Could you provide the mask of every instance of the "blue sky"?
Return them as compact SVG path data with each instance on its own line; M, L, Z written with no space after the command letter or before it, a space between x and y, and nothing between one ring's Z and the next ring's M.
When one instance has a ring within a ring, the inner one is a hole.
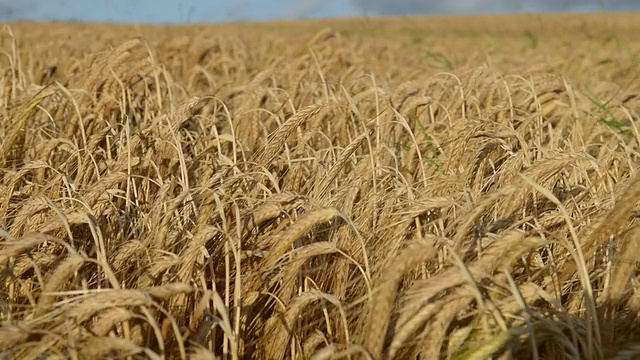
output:
M476 14L499 13L544 12L589 12L605 10L610 11L640 11L640 1L636 0L431 0L258 0L0 0L0 21L4 22L24 19L36 21L71 21L137 23L185 23L202 22L215 23L239 21L264 21L286 19L394 15L429 14Z

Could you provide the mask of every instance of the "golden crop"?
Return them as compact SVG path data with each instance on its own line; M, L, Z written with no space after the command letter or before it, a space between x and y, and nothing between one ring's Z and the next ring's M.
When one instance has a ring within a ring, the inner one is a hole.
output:
M637 171L640 155L639 15L635 14L583 15L318 21L244 25L170 27L23 23L5 25L0 35L0 359L70 358L313 359L346 358L395 359L634 359L640 355L638 274L640 178Z

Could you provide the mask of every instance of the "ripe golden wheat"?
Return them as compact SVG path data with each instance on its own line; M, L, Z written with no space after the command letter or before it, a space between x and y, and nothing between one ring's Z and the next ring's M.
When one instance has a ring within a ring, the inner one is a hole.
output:
M83 358L302 359L358 358L379 359L483 359L487 358L630 359L640 356L638 242L640 87L638 83L638 15L500 17L501 26L488 28L485 18L361 20L184 28L54 24L11 24L0 32L0 358Z

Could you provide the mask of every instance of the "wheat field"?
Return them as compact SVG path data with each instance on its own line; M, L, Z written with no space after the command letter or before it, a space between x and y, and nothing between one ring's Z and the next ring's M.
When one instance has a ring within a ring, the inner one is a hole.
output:
M640 174L640 117L640 14L360 19L252 24L161 26L14 23L4 25L0 34L0 358L7 359L512 359L635 359L640 357L640 274L636 273L640 252Z

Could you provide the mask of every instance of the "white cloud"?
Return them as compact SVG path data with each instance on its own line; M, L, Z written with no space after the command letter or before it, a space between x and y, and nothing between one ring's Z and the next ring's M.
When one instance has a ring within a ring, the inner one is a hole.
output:
M299 1L294 3L287 11L285 17L293 19L294 18L302 18L314 13L326 2L322 0L308 0L306 1Z
M618 11L640 10L640 3L636 0L583 0L579 1L573 0L540 0L534 1L520 0L402 0L351 0L355 7L367 15L400 15L423 14L467 14L529 12L572 11L597 11L601 10Z

